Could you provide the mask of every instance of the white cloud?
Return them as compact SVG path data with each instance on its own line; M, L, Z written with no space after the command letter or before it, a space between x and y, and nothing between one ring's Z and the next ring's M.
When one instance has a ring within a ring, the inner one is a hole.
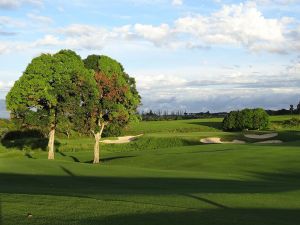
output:
M180 18L175 23L176 30L179 32L190 34L194 36L199 41L209 44L224 44L241 45L247 48L257 50L263 50L265 44L282 47L279 45L285 42L285 32L286 26L290 21L288 18L274 19L265 18L259 10L257 9L255 4L249 2L247 3L243 3L236 5L223 6L221 10L209 16L205 16L197 15ZM271 48L266 47L266 51Z
M151 24L130 24L119 27L105 28L100 26L96 26L83 24L72 24L68 26L59 28L49 32L42 38L35 40L30 43L14 43L22 49L22 45L31 47L38 46L54 46L66 48L83 49L101 49L108 44L113 42L117 43L121 41L132 42L142 45L151 43L158 47L163 47L175 49L181 48L196 49L206 49L212 46L220 46L243 47L251 51L263 51L281 53L300 51L300 45L299 41L300 33L300 29L295 26L299 22L295 19L285 17L279 18L267 18L258 9L255 3L251 2L229 5L225 5L219 10L209 15L203 15L195 14L179 18L170 24L163 23L155 26ZM51 18L34 14L27 14L29 18L44 24L50 24L54 21ZM11 21L6 17L0 17L0 24L8 22L17 25L15 21ZM7 43L3 43L0 52L7 52ZM13 46L12 42L9 46Z
M28 13L27 16L30 19L34 21L34 23L38 23L46 25L52 24L54 22L52 18L44 16L37 15L32 13Z
M13 81L7 81L9 82L3 81L0 80L0 89L7 89L12 87L14 83Z
M183 78L160 74L144 75L140 75L136 77L140 94L143 98L143 105L142 110L167 110L171 111L181 109L195 112L198 111L225 111L247 107L285 108L294 103L299 102L300 88L300 64L297 62L278 72L271 72L270 75L264 75L264 73L254 73L248 68L222 69L217 73L223 76L214 76L203 78L200 76L195 76Z
M207 16L199 15L193 15L180 18L173 22L175 24L161 24L156 26L149 24L142 24L128 25L121 27L116 27L110 30L94 26L80 24L76 24L60 29L60 33L72 38L72 42L80 42L75 39L80 39L85 46L93 45L93 42L88 45L84 44L88 41L92 41L94 35L101 39L95 42L99 47L99 42L104 43L114 38L120 38L137 41L140 40L151 42L157 46L166 46L174 48L205 48L211 45L223 45L242 46L252 51L265 51L282 53L284 51L295 50L296 42L295 38L290 38L291 43L290 46L291 49L287 49L286 41L290 36L288 34L290 29L289 25L294 22L291 18L266 18L257 8L256 4L252 2L248 2L232 5L225 5L218 11ZM293 31L294 36L296 31Z
M183 0L172 0L172 5L177 6L179 6L183 4Z
M13 28L22 28L26 26L25 22L20 20L16 19L6 16L0 16L0 27Z
M118 37L118 32L108 30L102 27L93 26L81 24L74 24L67 27L58 29L57 33L62 37L60 40L60 44L66 47L78 49L101 49L111 40L116 37Z
M3 54L11 52L10 51L9 46L5 43L1 42L3 43L0 43L0 54Z
M29 5L27 4L39 6L43 5L43 0L0 0L0 8L5 9L15 9L21 7L23 5Z
M162 24L159 26L145 25L141 24L137 24L134 26L134 30L137 35L145 39L146 40L150 41L159 46L165 44L171 36L171 30L168 24Z
M56 46L62 44L60 40L55 36L51 35L47 35L45 36L41 39L38 40L34 43L32 44L35 46Z
M2 98L3 99L4 99L6 95L14 84L14 81L1 81L0 79L0 102ZM3 115L4 111L5 111L3 105L0 104L0 115L4 116ZM2 109L2 113L1 111Z

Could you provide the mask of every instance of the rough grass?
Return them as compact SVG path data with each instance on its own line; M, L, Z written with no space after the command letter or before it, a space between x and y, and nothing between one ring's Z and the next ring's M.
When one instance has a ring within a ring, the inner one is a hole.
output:
M294 114L293 115L275 116L270 117L271 124L270 125L270 129L277 130L288 130L286 131L293 130L300 130L300 127L298 126L293 127L291 126L286 126L285 121L289 120L293 118L300 120L300 115Z
M57 139L56 146L58 150L55 161L46 160L47 152L40 147L34 149L31 142L40 143L38 139L27 139L23 144L21 141L12 146L0 145L0 225L27 224L57 224L68 225L72 224L151 225L181 224L194 225L295 225L300 224L300 156L300 131L280 131L278 138L287 142L280 144L228 144L206 145L199 143L200 138L216 136L226 140L243 137L242 133L231 133L219 131L216 120L195 120L190 121L150 122L144 122L131 128L131 132L138 134L143 130L145 135L134 142L122 145L101 145L101 165L91 165L93 142L92 138ZM28 212L33 216L28 218Z

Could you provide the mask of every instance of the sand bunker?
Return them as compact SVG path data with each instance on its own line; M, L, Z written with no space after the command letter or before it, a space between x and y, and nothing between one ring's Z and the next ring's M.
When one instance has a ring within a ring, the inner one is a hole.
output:
M225 142L221 141L221 138L217 137L210 137L208 138L204 138L200 140L201 143L210 144L220 144L229 143L244 144L245 142L246 141L238 140L234 140L231 142Z
M128 143L135 140L139 137L143 135L144 134L139 134L141 135L133 136L128 136L118 137L118 139L116 140L106 140L100 141L101 143L112 144L121 144Z
M257 142L255 143L264 144L277 144L284 143L280 140L270 140L266 141Z
M253 139L267 139L272 138L278 136L278 133L271 133L267 134L258 135L254 134L244 134L245 137Z
M238 140L236 139L230 142L225 142L221 141L221 138L217 137L207 137L209 138L204 138L200 140L201 143L208 144L228 144L232 143L239 144L244 144L247 142L240 140ZM284 143L280 140L269 140L265 141L256 142L254 143L263 144L277 144Z

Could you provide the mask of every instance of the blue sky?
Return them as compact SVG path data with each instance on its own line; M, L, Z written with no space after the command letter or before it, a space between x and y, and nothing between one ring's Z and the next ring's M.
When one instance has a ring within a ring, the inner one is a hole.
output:
M13 84L21 75L32 58L44 52L53 53L61 49L73 49L84 58L90 54L103 54L111 56L121 62L129 74L136 78L138 87L143 99L143 110L186 110L190 112L207 111L225 111L247 107L262 107L274 109L287 108L291 104L297 104L300 100L300 0L267 0L245 1L215 0L211 1L179 0L75 0L71 1L55 0L0 0L0 99L4 99L7 92Z

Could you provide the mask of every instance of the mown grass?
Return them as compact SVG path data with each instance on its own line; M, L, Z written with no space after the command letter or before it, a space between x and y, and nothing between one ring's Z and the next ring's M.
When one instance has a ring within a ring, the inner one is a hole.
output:
M69 224L154 225L178 224L197 225L295 225L300 224L300 153L300 131L279 131L278 139L285 140L283 144L230 144L204 145L199 142L200 138L218 136L224 140L243 139L242 133L221 132L219 119L207 120L152 122L144 122L129 129L127 134L146 134L130 144L114 145L101 145L101 165L91 165L93 142L93 138L57 138L56 161L46 161L47 153L39 139L29 139L0 146L0 225L26 224ZM28 218L28 212L33 216Z
M198 119L184 120L162 121L143 121L139 123L133 123L125 132L125 133L130 134L142 134L151 133L166 132L175 133L196 132L217 131L222 129L222 125L221 124L222 118L213 118L209 119Z

